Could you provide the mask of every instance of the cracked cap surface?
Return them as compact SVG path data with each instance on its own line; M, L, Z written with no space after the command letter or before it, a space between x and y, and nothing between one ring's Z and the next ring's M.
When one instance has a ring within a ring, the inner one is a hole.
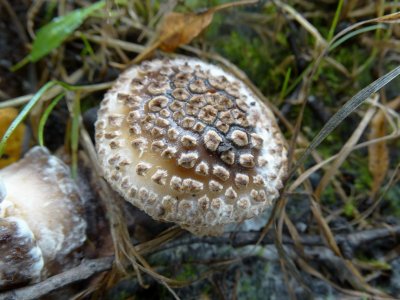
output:
M124 198L157 220L174 222L198 235L222 233L224 224L239 222L258 215L266 209L271 209L283 186L282 182L287 172L287 152L284 140L271 111L240 81L230 74L215 66L196 59L179 58L148 61L127 70L118 79L112 89L107 92L101 104L96 125L96 147L105 178Z

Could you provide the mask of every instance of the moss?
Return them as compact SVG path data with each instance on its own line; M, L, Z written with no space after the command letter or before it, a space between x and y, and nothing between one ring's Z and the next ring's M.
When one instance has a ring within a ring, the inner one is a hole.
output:
M333 187L330 185L328 185L324 190L323 195L322 193L321 200L322 204L327 205L333 205L337 204L337 200L338 198Z
M197 267L193 264L186 264L182 266L181 270L177 276L176 275L176 280L180 280L184 281L191 280L197 278L197 277L200 272L199 273L199 268Z
M355 208L354 201L349 201L345 203L343 210L344 215L348 217L352 217L354 216Z
M384 196L384 200L388 203L388 214L392 215L395 217L400 218L400 200L399 202L400 196L400 187L397 183L397 185L390 188Z
M282 87L287 69L280 68L277 62L283 60L279 52L285 45L266 44L261 41L250 28L245 27L240 29L234 28L229 28L229 33L222 38L215 38L222 33L217 30L219 24L218 20L207 36L206 38L215 40L216 51L220 53L244 71L249 77L261 89L264 94L269 95L279 94ZM276 35L277 40L282 44L286 44L286 40L285 33L281 32Z

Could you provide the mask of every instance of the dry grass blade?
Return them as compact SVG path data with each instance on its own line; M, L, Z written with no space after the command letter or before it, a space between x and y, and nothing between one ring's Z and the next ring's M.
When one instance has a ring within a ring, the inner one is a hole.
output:
M400 21L400 12L395 12L397 13L394 13L380 17L377 20L377 22L388 23L399 23Z
M338 153L328 158L311 167L305 171L302 172L296 179L288 188L288 192L291 193L293 192L302 184L314 173L338 157ZM386 142L400 138L400 131L398 126L393 128L395 128L393 133L361 143L355 146L352 150L358 150L363 148L372 146L378 143Z
M330 248L337 256L342 257L341 251L340 250L337 244L333 234L329 227L329 226L323 216L322 213L320 206L316 201L312 199L311 202L311 210L317 223L318 224L324 238Z
M174 240L185 232L184 230L177 226L175 226L168 229L162 233L157 237L149 241L141 243L136 246L138 252L144 255L155 251L159 247L164 244L170 241Z
M323 161L322 161L315 165L305 171L301 172L301 173L296 179L293 183L292 182L288 188L289 193L293 192L302 184L314 173L332 161L338 156L334 155Z
M30 94L26 95L15 98L0 102L0 109L10 107L16 107L26 103L34 96L33 94ZM104 90L109 88L112 86L113 82L105 82L103 83L84 86L79 86L79 90L84 94L88 93L92 93L98 91ZM57 95L62 92L62 87L58 86L55 86L55 87L46 92L42 97L42 101L45 102L49 100L54 98Z
M352 135L342 148L339 153L333 164L324 175L320 181L314 193L315 199L319 200L322 192L324 191L329 182L338 170L353 149L354 145L356 144L367 127L370 121L375 113L376 109L375 107L371 107L366 113L359 125ZM375 100L372 101L377 102L377 96L375 96Z
M326 47L327 43L326 41L315 27L305 18L297 11L292 7L289 5L278 0L274 0L275 5L277 6L294 18L298 23L302 26L316 39L317 45L318 46Z
M290 219L284 210L283 215L284 221L291 236L297 249L302 253L304 253L304 248L301 242L301 237L292 221Z

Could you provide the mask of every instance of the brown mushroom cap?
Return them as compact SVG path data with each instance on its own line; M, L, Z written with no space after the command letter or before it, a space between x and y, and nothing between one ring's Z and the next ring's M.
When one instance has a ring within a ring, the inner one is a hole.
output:
M52 268L58 268L62 266L68 261L67 257L74 250L82 245L86 238L86 222L84 218L84 210L82 201L76 184L70 177L70 169L56 157L51 155L45 148L35 147L28 152L23 159L5 168L0 170L0 180L3 184L3 199L0 204L0 289L2 285L2 281L11 276L16 280L28 280L36 281L53 273ZM22 268L9 268L6 266L13 264ZM9 281L4 281L5 285Z
M144 211L155 219L174 222L197 234L216 234L221 232L224 224L239 222L257 215L266 209L272 208L274 201L278 198L283 179L287 172L287 152L285 143L271 111L240 81L230 74L215 66L196 59L177 58L144 62L125 71L118 79L114 86L105 96L100 108L96 125L96 144L99 158L106 179L127 200Z

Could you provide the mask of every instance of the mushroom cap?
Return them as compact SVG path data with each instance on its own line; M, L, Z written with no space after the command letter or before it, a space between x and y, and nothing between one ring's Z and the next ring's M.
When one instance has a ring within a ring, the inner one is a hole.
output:
M142 62L142 65L132 67L121 74L111 90L107 92L101 104L96 125L96 147L105 178L124 198L157 220L174 222L198 235L222 233L224 224L240 222L258 215L266 209L271 209L283 186L282 182L287 173L287 152L284 139L277 125L273 113L240 80L218 67L196 59L178 58Z
M0 231L13 236L0 249L0 257L6 258L14 252L22 251L20 258L24 258L25 269L34 260L29 256L35 254L42 256L42 264L41 277L53 272L53 268L65 265L68 255L83 244L86 238L86 222L84 218L84 209L77 185L70 177L70 170L62 161L51 155L44 147L34 147L20 161L0 170L0 182L3 181L5 195L3 201L0 201ZM7 269L0 262L0 278ZM36 274L31 273L31 280L39 280ZM36 267L39 261L35 256ZM22 274L15 273L16 278Z

